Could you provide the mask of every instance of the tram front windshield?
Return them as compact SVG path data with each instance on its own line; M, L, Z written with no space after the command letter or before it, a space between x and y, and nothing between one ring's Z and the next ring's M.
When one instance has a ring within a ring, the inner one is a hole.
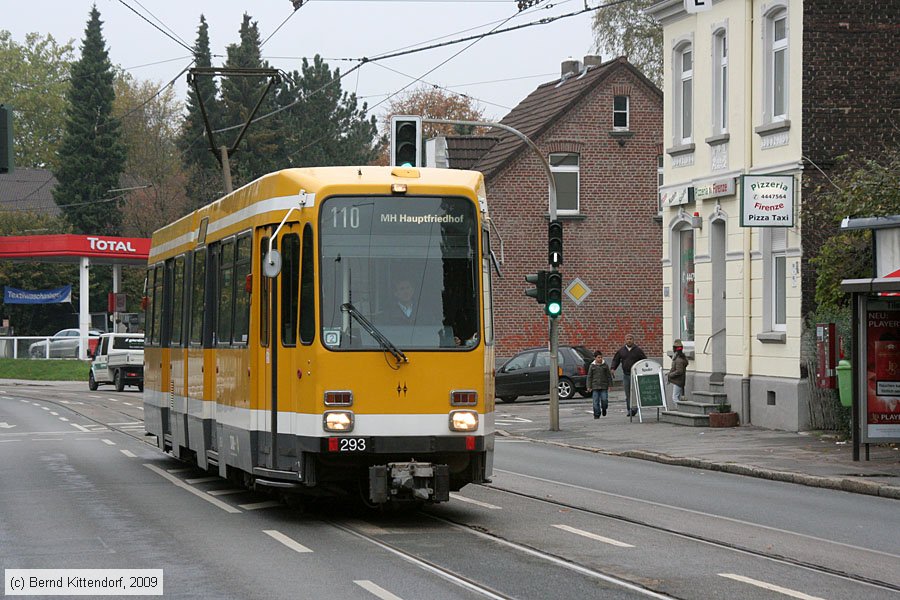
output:
M349 304L392 343L402 349L440 349L464 351L477 345L479 337L478 284L480 262L477 255L477 222L474 202L458 197L332 197L325 200L320 211L322 342L332 350L360 350L381 349L382 345L347 309Z

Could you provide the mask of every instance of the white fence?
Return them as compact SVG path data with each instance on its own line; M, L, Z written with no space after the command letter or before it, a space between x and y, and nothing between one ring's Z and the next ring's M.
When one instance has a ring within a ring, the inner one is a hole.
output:
M35 336L0 336L0 358L36 359L59 358L78 358L84 338L71 337Z

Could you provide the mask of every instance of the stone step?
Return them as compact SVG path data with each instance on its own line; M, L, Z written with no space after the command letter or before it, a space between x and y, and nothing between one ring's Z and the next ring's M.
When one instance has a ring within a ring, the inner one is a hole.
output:
M693 391L690 396L697 399L700 402L707 402L715 404L728 403L728 395L723 391L715 391L712 390L708 391Z
M677 411L662 411L660 421L680 425L698 427L709 427L709 419L708 415L704 415Z
M713 412L718 412L719 408L718 404L691 400L687 401L680 401L676 403L675 410L678 412L705 416Z

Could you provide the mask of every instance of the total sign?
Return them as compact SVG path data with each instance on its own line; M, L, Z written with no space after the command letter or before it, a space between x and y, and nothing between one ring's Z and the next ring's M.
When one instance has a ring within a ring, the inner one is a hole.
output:
M794 227L794 176L762 175L743 175L741 179L741 227Z

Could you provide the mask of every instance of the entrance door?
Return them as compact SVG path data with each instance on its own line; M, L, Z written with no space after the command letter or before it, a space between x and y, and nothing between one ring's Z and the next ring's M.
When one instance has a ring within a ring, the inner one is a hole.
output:
M712 268L712 293L711 332L712 371L716 380L720 381L727 371L726 354L727 350L726 337L726 291L727 287L726 272L726 227L724 219L712 220L711 227L710 249Z
M255 359L257 377L256 390L259 421L255 424L262 433L260 448L260 461L268 468L274 468L273 438L277 433L277 403L273 401L277 396L277 377L274 378L277 347L277 338L273 332L277 331L277 285L280 277L270 278L264 275L264 262L269 249L269 240L274 227L266 227L257 229L259 277L259 285L258 300L253 309L257 314L259 322L259 342ZM275 243L273 249L279 246Z

